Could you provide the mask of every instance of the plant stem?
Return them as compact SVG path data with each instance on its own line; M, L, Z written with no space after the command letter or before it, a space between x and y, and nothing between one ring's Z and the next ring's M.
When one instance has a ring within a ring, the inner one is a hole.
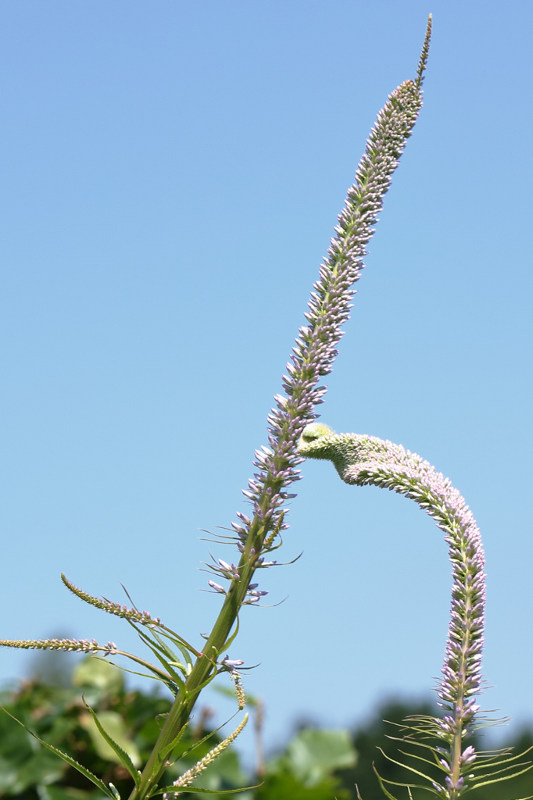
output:
M134 788L128 800L144 800L155 790L172 754L173 745L188 722L199 693L217 668L217 661L226 644L236 620L256 568L257 556L250 556L251 545L264 537L264 528L257 520L253 520L250 528L249 545L245 549L238 566L239 578L233 581L226 595L221 609L201 654L197 659L184 686L179 692L173 705L168 714L155 745L142 772L139 785Z
M359 278L363 266L363 259L392 177L422 106L421 87L427 59L431 26L430 17L415 82L407 80L393 92L379 115L358 168L354 185L350 188L326 259L321 267L319 280L315 283L306 317L308 324L301 328L283 380L286 397L276 396L276 407L269 416L269 443L272 449L265 452L257 451L254 464L259 470L249 482L249 491L244 492L255 508L253 517L237 530L243 546L236 577L232 579L219 614L202 652L196 661L184 685L180 690L163 726L153 750L141 774L139 785L132 791L129 800L145 800L155 791L179 736L187 724L199 693L219 667L218 660L225 647L246 596L267 536L272 532L279 532L284 526L282 505L290 496L285 489L299 477L296 467L302 460L297 452L297 443L304 426L316 417L315 410L327 389L318 382L329 373L337 352L336 347L342 335L342 326L348 317L354 292L353 285Z

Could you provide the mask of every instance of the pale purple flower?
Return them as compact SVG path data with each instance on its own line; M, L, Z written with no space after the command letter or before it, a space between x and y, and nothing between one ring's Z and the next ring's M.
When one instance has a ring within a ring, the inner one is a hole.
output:
M222 661L223 666L224 666L231 670L234 670L238 667L243 665L244 661L240 659L231 659L226 655Z
M480 533L472 513L463 498L450 481L419 456L389 441L358 434L336 434L324 425L315 423L305 430L298 449L303 456L331 460L343 480L348 484L380 486L411 498L433 518L445 535L452 567L452 594L449 627L445 657L439 689L439 704L445 712L443 717L431 721L431 728L447 745L446 750L438 748L443 757L437 761L447 773L445 797L452 797L448 792L463 789L465 768L477 757L473 747L468 747L461 753L461 745L465 736L472 732L474 719L479 709L475 696L481 689L481 656L483 644L485 593L484 555Z
M330 372L342 334L342 326L348 318L355 291L353 287L363 268L363 258L392 176L422 106L420 83L421 68L418 82L406 81L392 93L379 115L367 143L366 151L359 165L354 183L350 188L326 257L320 269L320 276L313 288L306 318L307 324L300 328L283 380L284 395L275 395L275 406L268 416L268 447L264 446L255 452L254 466L257 470L243 493L253 506L253 519L238 513L240 522L231 524L238 537L241 552L253 525L259 537L257 544L260 552L267 532L286 529L284 503L295 495L287 493L287 488L300 477L298 467L302 460L297 451L297 443L304 426L316 417L315 407L322 402L327 387L319 384L320 379Z
M226 594L226 589L212 580L208 580L208 584L215 592L219 593Z

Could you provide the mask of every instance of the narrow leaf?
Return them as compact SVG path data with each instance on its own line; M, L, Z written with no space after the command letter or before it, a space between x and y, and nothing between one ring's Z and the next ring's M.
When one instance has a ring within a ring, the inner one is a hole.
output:
M175 795L179 794L192 793L220 794L222 795L240 793L253 789L260 788L263 784L259 784L240 788L217 790L210 788L202 788L189 786L185 787L176 787L174 784L160 789L151 796L158 794L166 793ZM397 800L394 797L393 800ZM527 798L523 800L528 800Z
M375 766L373 764L373 769L378 779L380 786L380 787L385 795L388 799L389 800L399 800L395 796L390 793L385 786L383 780L380 775Z
M432 782L432 778L423 773L415 768L394 759L387 754L382 748L378 747L383 756L389 761L409 771L430 782ZM399 785L405 786L408 784L394 784ZM426 788L422 786L416 788ZM390 781L391 784L395 782Z
M51 745L42 739L30 729L20 720L15 717L1 705L0 707L3 711L20 725L34 738L43 746L50 751L55 754L64 761L83 775L112 800L117 800L116 795L104 782L68 754Z
M118 757L121 763L129 773L134 781L136 786L138 786L140 782L140 775L133 763L130 756L109 734L104 728L99 720L97 715L93 709L84 701L84 705L90 713L95 724L99 732Z

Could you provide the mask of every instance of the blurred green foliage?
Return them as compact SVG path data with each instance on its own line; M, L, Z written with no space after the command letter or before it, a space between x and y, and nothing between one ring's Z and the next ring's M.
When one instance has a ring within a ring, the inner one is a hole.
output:
M356 800L356 783L364 800L382 800L383 796L372 768L373 763L382 776L390 780L405 780L405 772L385 757L378 748L383 748L392 759L397 757L397 742L386 737L397 735L395 728L382 722L382 718L399 723L408 714L431 714L432 708L421 706L415 708L389 702L373 719L358 727L355 732L323 730L309 725L302 726L283 749L257 768L258 775L244 769L236 748L227 749L202 775L197 784L207 790L203 797L228 799L237 796L246 800ZM72 686L64 687L34 679L24 682L14 691L2 693L1 703L7 711L45 741L68 753L107 783L112 781L122 797L127 798L132 788L131 779L99 732L87 707L93 708L106 729L128 754L135 766L141 766L151 751L163 718L170 706L170 701L155 694L126 690L119 670L96 658L90 658L81 662L72 675ZM86 778L41 745L6 713L0 715L0 798L19 800L95 800L102 795ZM166 772L169 784L221 741L216 733L206 739L209 715L199 713L199 720L189 728L183 742L181 758ZM479 800L505 800L533 794L533 777L530 772L509 783L485 788L478 793ZM522 732L513 743L521 751L533 744L533 731ZM230 794L229 790L250 787L237 795ZM427 797L427 792L412 795L417 800ZM183 798L199 796L184 792Z

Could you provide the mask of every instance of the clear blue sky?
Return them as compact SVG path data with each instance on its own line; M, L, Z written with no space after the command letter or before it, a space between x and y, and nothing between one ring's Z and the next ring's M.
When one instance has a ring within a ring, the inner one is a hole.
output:
M203 531L229 525L240 508L254 449L266 441L265 421L336 220L371 126L388 93L415 72L428 12L434 12L434 36L425 89L425 106L385 204L321 416L338 431L364 432L394 440L423 455L451 478L473 508L485 541L488 578L484 705L518 721L533 718L531 630L533 541L531 520L532 186L533 6L530 2L249 1L40 3L20 0L2 6L0 31L1 117L1 419L2 639L70 635L138 647L124 624L82 604L60 585L60 570L87 591L123 602L121 581L137 602L197 643L220 607L199 568L211 550L230 561L231 552L202 541ZM439 676L447 628L450 580L446 548L436 527L410 502L380 490L346 487L327 463L305 463L280 559L300 561L262 576L273 607L246 610L231 656L260 664L246 685L266 701L268 746L282 743L297 716L341 726L365 717L385 694L422 696ZM31 655L1 651L0 678L5 682L29 671Z

